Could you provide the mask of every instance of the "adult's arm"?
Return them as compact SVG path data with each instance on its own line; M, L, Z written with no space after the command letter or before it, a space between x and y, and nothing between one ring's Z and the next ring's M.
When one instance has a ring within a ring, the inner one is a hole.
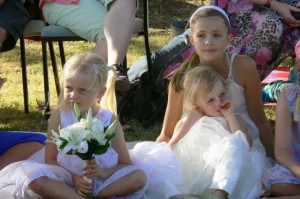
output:
M169 86L168 101L164 118L162 130L160 135L159 136L156 141L158 142L162 142L164 141L168 143L170 140L173 134L173 132L177 123L180 119L182 114L183 104L183 102L182 97L180 93L175 91L175 90L170 84Z
M278 15L282 17L284 21L288 26L295 27L299 27L300 25L300 20L296 20L291 14L291 11L300 12L300 9L294 6L284 3L282 3L276 0L272 0L270 3L270 8L275 11ZM248 0L248 2L260 5L265 5L267 2L267 0ZM300 3L299 3L295 6L300 6Z
M300 178L300 166L296 161L294 158L291 149L293 136L292 138L292 117L289 112L289 108L287 104L286 95L284 90L279 96L277 103L276 112L275 136L275 156L277 161L282 165L288 168L293 174L299 178Z
M274 157L274 138L270 124L265 114L262 100L261 89L261 83L257 69L254 61L250 57L244 56L240 56L240 59L246 59L243 65L239 65L238 70L239 76L241 79L243 76L243 80L239 80L244 83L246 103L250 118L251 118L257 127L259 131L260 139L264 146L266 150L268 156Z

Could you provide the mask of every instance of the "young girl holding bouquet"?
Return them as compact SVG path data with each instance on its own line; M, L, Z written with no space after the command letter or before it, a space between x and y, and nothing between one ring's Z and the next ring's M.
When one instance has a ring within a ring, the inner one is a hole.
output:
M34 195L46 198L67 198L74 199L87 197L90 193L97 198L107 198L115 196L126 196L126 198L139 199L143 197L147 182L147 177L143 171L133 166L127 149L121 125L118 122L115 132L115 136L110 143L111 145L103 155L95 155L94 159L88 161L87 166L83 169L83 160L76 155L68 155L58 150L56 144L51 141L54 135L53 131L57 132L61 129L78 122L74 109L74 104L78 104L81 116L85 116L91 107L93 117L103 122L103 126L109 126L116 118L115 112L114 79L107 83L108 69L104 62L97 56L91 53L88 53L74 56L66 63L63 70L62 91L59 97L58 109L53 112L49 120L48 133L48 140L45 147L45 164L41 164L33 161L25 161L21 163L12 164L1 171L0 187L8 183L16 183L16 188L14 192L14 197L23 199L30 198ZM86 178L92 178L92 183L86 181Z
M269 190L279 198L290 199L296 199L300 198L300 89L299 85L300 79L300 41L298 41L295 48L296 60L296 65L294 66L297 82L296 82L288 87L280 94L277 102L276 111L275 138L275 155L277 163L271 168L266 171L263 177L263 182Z

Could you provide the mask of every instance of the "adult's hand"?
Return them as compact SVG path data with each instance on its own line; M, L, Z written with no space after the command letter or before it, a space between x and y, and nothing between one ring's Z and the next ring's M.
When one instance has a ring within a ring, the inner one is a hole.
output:
M300 3L299 3L295 6L293 6L283 3L281 3L277 1L273 1L271 5L271 7L278 15L282 17L285 24L289 27L300 27L300 20L296 20L292 15L291 12L300 12L300 9L297 7L296 6L300 6Z

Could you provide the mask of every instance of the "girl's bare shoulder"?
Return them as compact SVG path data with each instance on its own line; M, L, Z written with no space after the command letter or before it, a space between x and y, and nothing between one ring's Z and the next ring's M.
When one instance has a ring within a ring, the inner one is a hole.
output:
M255 62L251 57L244 55L236 55L236 56L233 63L234 70L238 71L240 73L247 73L255 71L256 72L257 70Z

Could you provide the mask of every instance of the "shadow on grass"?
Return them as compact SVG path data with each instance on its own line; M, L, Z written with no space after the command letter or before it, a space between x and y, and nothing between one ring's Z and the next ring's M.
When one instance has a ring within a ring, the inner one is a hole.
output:
M160 133L162 125L162 122L158 122L146 128L141 124L141 122L131 119L133 120L129 120L125 121L125 124L127 124L131 126L131 129L124 131L125 139L127 142L132 141L155 141L158 136Z
M46 132L47 126L47 122L41 112L40 112L36 110L32 110L29 114L27 114L22 110L18 110L14 107L4 107L0 109L1 116L0 114L0 130L3 131L29 131Z
M179 0L150 0L148 5L149 9L149 24L150 28L157 29L166 29L170 28L172 22L176 20L185 20L187 21L193 12L201 5L201 1L190 1L190 2ZM140 5L137 14L138 17L141 17L143 12L143 3L144 2L140 1Z

